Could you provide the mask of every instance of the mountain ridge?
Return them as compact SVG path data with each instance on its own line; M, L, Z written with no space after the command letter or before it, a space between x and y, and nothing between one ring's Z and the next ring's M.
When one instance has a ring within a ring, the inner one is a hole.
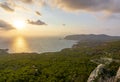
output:
M85 41L107 41L120 40L120 36L113 36L102 34L97 34L99 35L93 34L77 34L75 35L69 35L64 38L64 39L68 40L72 40Z

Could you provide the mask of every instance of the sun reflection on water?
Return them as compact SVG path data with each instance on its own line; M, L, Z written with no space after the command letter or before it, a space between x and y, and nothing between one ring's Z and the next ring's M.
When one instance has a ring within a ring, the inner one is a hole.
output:
M24 37L20 36L19 36L15 38L12 45L12 51L18 53L25 52L29 52L30 50L28 45Z

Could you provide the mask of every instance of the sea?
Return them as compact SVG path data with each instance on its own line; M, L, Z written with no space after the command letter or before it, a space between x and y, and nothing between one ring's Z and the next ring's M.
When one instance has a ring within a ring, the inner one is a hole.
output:
M78 41L70 40L64 40L66 39L59 37L61 38L57 37L40 37L34 38L36 37L32 38L34 37L30 38L27 38L19 36L20 37L8 38L2 38L0 41L0 49L9 49L9 53L34 53L32 52L40 53L49 52L53 52L60 51L65 48L70 48Z

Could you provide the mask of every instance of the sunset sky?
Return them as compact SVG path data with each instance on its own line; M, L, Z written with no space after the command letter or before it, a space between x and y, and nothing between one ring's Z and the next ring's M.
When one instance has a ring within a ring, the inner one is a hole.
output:
M18 34L22 34L24 36L56 36L74 34L103 34L116 35L120 35L120 8L119 3L120 5L120 0L0 0L0 36L14 36Z

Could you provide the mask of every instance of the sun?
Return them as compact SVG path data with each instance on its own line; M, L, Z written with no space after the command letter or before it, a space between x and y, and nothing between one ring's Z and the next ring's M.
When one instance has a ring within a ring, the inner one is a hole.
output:
M16 20L14 21L13 22L13 26L18 30L23 30L21 29L25 28L25 21L20 20Z

